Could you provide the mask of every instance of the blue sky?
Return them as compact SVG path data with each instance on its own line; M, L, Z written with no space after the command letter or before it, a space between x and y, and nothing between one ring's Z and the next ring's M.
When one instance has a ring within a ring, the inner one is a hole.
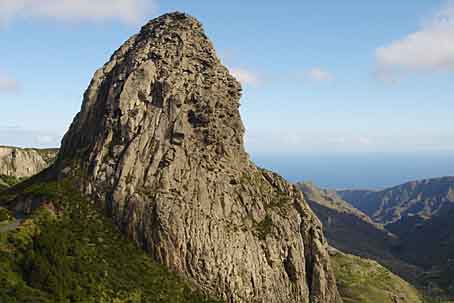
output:
M93 74L128 37L137 31L142 23L163 13L177 10L187 12L198 18L213 41L222 60L243 83L244 91L241 110L247 130L246 140L248 150L253 156L292 155L327 153L375 152L392 153L418 152L425 153L454 151L453 98L452 80L454 69L454 3L450 1L416 1L412 0L390 1L302 1L197 1L91 0L66 1L48 0L8 0L0 2L0 144L28 146L58 146L61 138L81 104L82 95Z

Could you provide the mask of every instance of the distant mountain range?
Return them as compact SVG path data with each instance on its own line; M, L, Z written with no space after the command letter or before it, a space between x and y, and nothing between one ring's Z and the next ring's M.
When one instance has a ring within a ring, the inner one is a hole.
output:
M367 190L341 190L336 193L343 199L372 218L376 222L382 224L388 224L397 222L403 218L407 217L418 216L424 219L429 219L444 211L446 207L454 206L454 177L444 177L410 182L397 186L379 191Z
M308 203L317 216L322 222L324 227L324 231L330 245L344 252L378 261L403 277L411 281L416 281L423 271L418 267L409 264L396 257L393 252L395 248L400 246L401 241L398 237L387 230L382 225L375 222L363 212L355 208L343 199L333 190L327 190L321 189L311 182L298 183L297 187L302 190Z
M324 225L326 235L331 245L344 251L377 260L408 280L432 293L439 292L454 294L454 220L454 177L439 178L410 182L379 191L371 190L328 190L320 189L311 183L299 183L298 187L304 192L305 196L312 208Z
M410 182L380 191L338 191L337 194L357 208L362 210L367 214L371 216L374 222L383 224L387 230L399 237L401 243L394 248L394 253L399 255L401 259L419 266L432 273L431 276L440 276L441 284L449 284L450 288L454 286L449 280L454 281L454 177L444 177Z

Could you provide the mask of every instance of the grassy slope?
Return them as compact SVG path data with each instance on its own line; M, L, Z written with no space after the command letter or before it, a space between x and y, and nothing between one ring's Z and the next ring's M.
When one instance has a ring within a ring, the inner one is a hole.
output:
M21 225L20 229L6 233L0 233L0 302L88 302L136 303L141 302L207 302L215 302L196 291L180 278L162 266L155 263L140 249L131 242L125 239L112 223L66 183L44 183L32 185L22 190L27 194L45 198L47 206L39 209Z
M417 290L400 278L390 272L376 262L351 255L336 252L332 257L332 263L333 263L339 290L344 300L344 303L393 303L397 302L406 303L419 303L423 302L420 297Z
M19 183L25 179L23 178L19 178L12 176L0 175L0 190L5 189L9 187L13 186Z

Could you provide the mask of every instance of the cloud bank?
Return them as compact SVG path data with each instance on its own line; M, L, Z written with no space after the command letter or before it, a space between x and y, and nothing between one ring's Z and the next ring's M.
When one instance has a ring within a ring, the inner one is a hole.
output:
M450 1L441 10L426 21L418 31L411 33L400 39L392 42L388 45L377 49L375 53L378 66L378 72L382 75L391 74L396 72L433 71L454 71L454 1Z
M12 21L17 17L42 17L67 20L88 20L92 21L117 20L127 23L137 23L155 8L156 1L150 0L0 0L0 23L5 24Z

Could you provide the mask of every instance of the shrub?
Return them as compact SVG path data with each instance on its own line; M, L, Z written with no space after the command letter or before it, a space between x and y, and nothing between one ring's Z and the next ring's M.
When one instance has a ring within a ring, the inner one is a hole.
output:
M0 222L7 221L9 221L12 217L9 211L8 210L8 209L0 207Z

